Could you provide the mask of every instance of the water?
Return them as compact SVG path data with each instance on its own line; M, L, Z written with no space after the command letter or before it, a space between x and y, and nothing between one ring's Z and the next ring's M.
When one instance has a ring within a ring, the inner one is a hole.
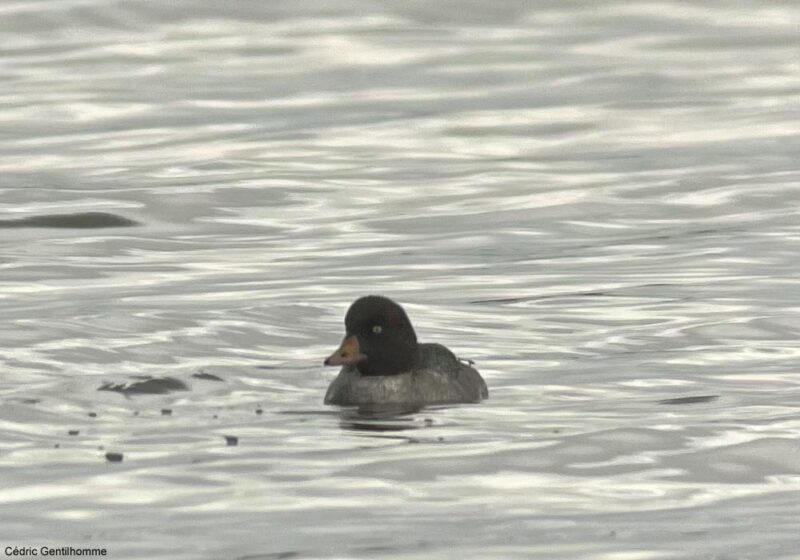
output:
M792 3L336 2L338 3L24 1L0 3L0 370L0 545L105 547L112 558L311 558L784 559L800 557L800 314L799 244L800 9ZM372 417L321 405L325 389L336 372L320 364L341 339L343 314L352 299L368 293L385 293L404 304L422 341L440 342L475 362L490 386L491 399L478 405L433 408L394 417ZM152 391L97 391L128 383Z

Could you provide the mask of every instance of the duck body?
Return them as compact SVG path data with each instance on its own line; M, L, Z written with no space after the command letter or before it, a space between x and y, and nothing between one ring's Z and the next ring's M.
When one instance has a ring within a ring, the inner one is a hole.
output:
M381 405L423 405L479 402L488 397L488 387L478 371L460 360L444 345L432 343L418 343L413 328L404 311L398 304L382 296L366 296L356 301L349 309L345 319L347 333L340 347L325 361L325 365L343 365L342 369L329 387L324 400L325 404L345 406Z

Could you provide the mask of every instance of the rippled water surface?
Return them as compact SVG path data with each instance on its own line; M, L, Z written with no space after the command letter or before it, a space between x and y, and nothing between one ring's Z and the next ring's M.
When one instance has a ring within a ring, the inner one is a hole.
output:
M264 560L284 558L790 559L800 556L800 35L800 8L793 2L273 2L24 0L0 2L0 545L106 547L111 558ZM441 342L478 364L492 395L483 404L432 408L404 415L366 415L321 404L334 371L320 364L341 339L343 314L354 297L384 293L404 304L422 341Z

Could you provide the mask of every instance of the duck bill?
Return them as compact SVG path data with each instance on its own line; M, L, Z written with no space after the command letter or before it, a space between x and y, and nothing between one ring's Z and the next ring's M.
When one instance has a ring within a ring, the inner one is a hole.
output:
M339 365L355 365L367 358L361 351L358 339L355 335L351 335L345 337L338 349L332 353L329 357L324 360L324 365L334 366Z

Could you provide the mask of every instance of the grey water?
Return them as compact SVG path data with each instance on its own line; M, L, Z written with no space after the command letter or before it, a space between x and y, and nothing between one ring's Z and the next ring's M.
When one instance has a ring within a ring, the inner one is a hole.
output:
M616 560L800 558L800 8L794 2L424 2L420 1L262 2L59 0L5 0L0 15L0 547L106 547L110 558L184 559L373 558L401 559L524 558ZM422 341L443 343L481 370L491 394L485 403L379 414L323 406L322 398L336 371L321 364L342 338L344 310L356 297L372 293L388 295L404 305Z

